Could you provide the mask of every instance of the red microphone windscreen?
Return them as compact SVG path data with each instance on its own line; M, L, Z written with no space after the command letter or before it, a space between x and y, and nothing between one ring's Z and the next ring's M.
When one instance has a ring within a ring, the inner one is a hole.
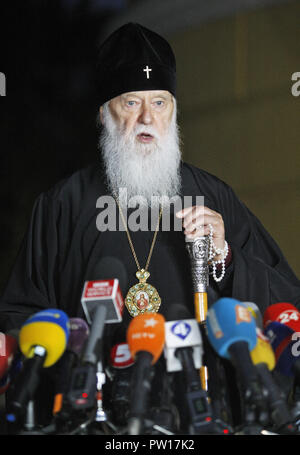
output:
M264 327L266 328L269 323L275 321L280 323L286 325L296 332L300 331L300 313L297 308L293 305L289 303L277 303L270 306L266 311L264 315Z
M2 333L0 333L0 379L4 376L10 367L11 364L13 360L14 356L18 348L18 342L15 337Z
M165 338L165 319L161 314L153 313L145 313L135 317L129 325L127 333L127 341L132 357L135 358L136 354L141 351L145 351L151 353L153 357L152 364L153 364L157 361L161 354L164 346Z

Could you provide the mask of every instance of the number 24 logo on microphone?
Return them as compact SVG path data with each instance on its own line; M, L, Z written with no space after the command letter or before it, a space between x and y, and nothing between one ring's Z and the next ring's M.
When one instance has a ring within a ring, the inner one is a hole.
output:
M278 316L278 322L285 324L289 323L291 321L298 321L299 319L299 314L297 311L291 310L286 310Z

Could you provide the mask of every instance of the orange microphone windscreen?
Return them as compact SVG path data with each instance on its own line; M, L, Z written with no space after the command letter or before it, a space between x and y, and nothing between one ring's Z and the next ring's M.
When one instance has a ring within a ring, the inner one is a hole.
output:
M153 356L152 365L157 361L161 354L164 346L165 338L165 319L161 314L153 313L145 313L135 317L129 325L127 333L127 341L133 360L137 353L141 351L149 352Z

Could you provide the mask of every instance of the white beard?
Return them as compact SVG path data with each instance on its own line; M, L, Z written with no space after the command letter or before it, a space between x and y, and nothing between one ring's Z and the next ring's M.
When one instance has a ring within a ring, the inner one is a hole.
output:
M103 157L109 188L113 195L117 196L121 205L126 206L130 198L135 198L140 206L153 207L158 201L164 206L172 197L178 197L181 185L180 168L181 153L179 143L179 131L176 119L176 104L174 99L174 109L170 125L165 135L161 137L151 125L137 125L129 135L125 135L118 127L110 112L108 102L103 107L103 130L100 137L99 144ZM156 139L155 143L147 144L139 143L136 139L136 135L142 132L153 135Z

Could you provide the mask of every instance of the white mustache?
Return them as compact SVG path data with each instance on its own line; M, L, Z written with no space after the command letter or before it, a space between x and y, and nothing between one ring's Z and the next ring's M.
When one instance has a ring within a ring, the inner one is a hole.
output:
M149 125L138 125L134 128L133 133L135 136L140 134L143 133L148 134L152 136L156 139L159 139L160 137L160 136L155 128Z

